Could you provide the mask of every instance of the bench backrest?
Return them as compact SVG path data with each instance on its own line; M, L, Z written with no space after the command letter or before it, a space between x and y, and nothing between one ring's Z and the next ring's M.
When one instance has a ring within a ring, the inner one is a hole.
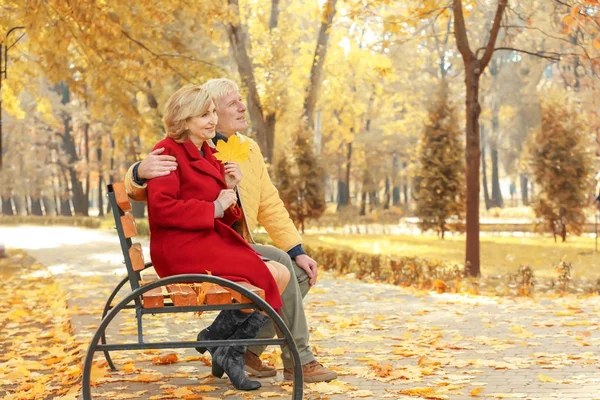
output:
M120 242L130 284L132 290L139 288L141 279L139 271L144 269L144 262L142 248L140 243L133 243L131 238L137 236L137 229L135 219L131 213L132 207L123 182L116 182L107 186L108 190L108 196L111 206Z

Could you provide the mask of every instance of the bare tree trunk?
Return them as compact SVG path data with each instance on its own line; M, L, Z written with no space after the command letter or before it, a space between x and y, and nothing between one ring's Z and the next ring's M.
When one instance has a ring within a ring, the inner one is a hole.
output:
M372 211L379 205L378 192L376 191L372 191L370 192L369 193L369 210Z
M351 142L347 144L346 168L345 167L344 179L338 181L338 210L343 207L347 206L350 202L350 176L351 164L352 146Z
M492 137L489 142L490 148L492 167L492 188L491 201L493 207L503 207L503 199L500 187L499 176L498 150L497 145L500 134L499 127L500 123L499 118L499 110L500 106L498 101L494 99L492 110L492 118L491 122L492 128ZM495 65L493 70L497 71L498 69ZM497 79L496 74L493 79Z
M359 213L360 216L365 216L366 214L366 206L367 196L367 192L363 190L361 196L361 201Z
M479 117L481 109L478 99L480 74L476 71L478 63L473 62L465 68L467 89L466 98L467 105L466 140L466 202L467 206L466 219L466 232L467 236L466 245L466 257L465 266L471 276L479 276L480 272L479 213L479 197L480 193L479 186L480 144L479 141Z
M389 176L386 175L385 182L384 194L384 198L383 209L387 210L390 206L391 198L391 190L390 180Z
M400 200L400 185L399 172L400 164L398 155L394 154L392 162L392 175L391 179L392 191L392 198L391 203L395 206L399 204Z
M466 96L466 246L465 269L470 276L480 276L479 207L479 195L480 191L479 170L481 153L479 140L480 136L479 118L481 111L479 100L480 77L492 57L502 17L508 0L499 0L488 42L485 46L485 51L481 59L477 58L477 54L473 53L469 45L461 0L453 0L453 11L455 23L454 32L458 49L463 59L465 72Z
M500 117L499 119L500 103L497 96L492 96L492 100L491 137L489 141L492 169L492 174L491 178L492 182L491 205L493 207L503 207L503 200L499 182L498 161L498 144L500 140ZM494 83L493 87L496 91L499 87L498 76L501 68L502 62L497 59L500 57L493 57L490 63L490 71Z
M409 206L410 201L409 190L409 186L411 182L408 177L405 176L403 179L403 192L405 207L407 211ZM407 162L403 162L402 165L403 171L405 172L407 168ZM416 186L412 180L412 188L415 188Z
M528 206L529 205L528 186L529 188L528 180L527 176L524 174L520 174L520 184L522 201L522 205L524 206Z
M90 179L90 172L89 165L90 167L89 149L89 131L90 127L89 123L85 123L84 128L84 153L86 164L85 186L85 190L84 194L85 198L85 208L87 211L87 215L89 214L89 210L90 188L91 184Z
M111 184L114 182L114 178L112 175L113 170L114 172L115 164L115 145L114 140L111 136L109 141L110 145L110 150L111 154L110 161L108 176L108 180L107 184ZM111 206L111 202L107 200L106 214L110 215L112 211Z
M492 172L492 203L494 207L498 207L502 208L504 205L503 201L503 197L501 191L499 179L499 169L498 150L493 144L491 150Z
M69 163L66 167L68 172L71 183L72 199L75 214L88 216L87 200L84 193L82 184L79 178L76 170L74 164L78 159L73 136L71 135L72 129L70 125L71 119L70 115L66 115L63 119L64 132L62 136L63 140L63 146L65 151L69 157Z
M278 22L280 11L279 4L279 0L272 0L271 3L271 11L270 18L269 29L272 30L278 26Z
M102 155L101 140L98 140L98 146L96 150L98 166L98 208L99 212L98 217L104 217L103 200L103 176Z
M491 202L488 188L487 175L487 167L485 147L486 146L485 133L485 127L481 125L481 149L482 153L481 155L482 177L483 182L485 205L487 211L491 208Z
M323 69L327 51L327 45L330 34L330 30L334 16L336 12L336 6L337 0L327 0L324 6L317 42L310 73L310 83L307 89L304 104L304 115L308 129L313 129L314 125L314 113L321 87Z
M79 178L77 170L75 168L75 164L79 159L74 138L72 134L71 117L69 113L65 111L63 115L63 133L58 135L62 140L63 149L68 156L68 164L64 167L69 173L71 184L72 196L72 200L75 214L88 216L88 203L84 193L83 186ZM69 87L65 84L59 84L58 88L62 97L61 104L68 104L70 101L70 94Z
M346 171L345 175L346 191L345 195L348 199L347 204L350 204L350 175L351 171L352 149L352 142L349 142L347 148L347 152Z
M268 133L268 125L266 119L263 114L263 110L258 92L254 75L253 65L247 50L248 45L248 41L246 32L240 21L240 13L238 0L228 0L229 10L234 13L233 19L226 25L226 29L236 62L241 79L248 92L249 99L248 104L253 127L256 132L256 138L263 154L267 156L267 161L272 163L272 154L269 158Z
M276 117L275 113L271 113L267 115L265 120L266 124L267 153L266 154L267 160L273 160L274 155L275 139Z

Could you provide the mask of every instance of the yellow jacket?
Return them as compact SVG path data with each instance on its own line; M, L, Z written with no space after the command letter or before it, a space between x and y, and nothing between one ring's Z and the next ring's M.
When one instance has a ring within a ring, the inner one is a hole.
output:
M249 159L239 163L243 177L238 186L238 192L244 215L243 226L244 238L249 242L254 243L251 233L256 229L259 224L264 227L276 246L286 252L303 242L278 193L269 176L263 156L257 143L248 137L238 133L241 142L250 142L250 148ZM146 201L146 185L140 186L133 181L133 164L126 173L125 182L127 193L133 199L139 201Z

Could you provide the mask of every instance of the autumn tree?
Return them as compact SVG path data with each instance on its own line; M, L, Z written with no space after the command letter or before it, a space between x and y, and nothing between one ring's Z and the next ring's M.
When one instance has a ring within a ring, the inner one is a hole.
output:
M291 164L286 157L281 157L277 164L276 173L279 193L286 206L292 219L304 234L306 220L319 218L324 212L326 207L324 189L324 171L320 161L314 152L311 137L304 132L299 131L293 151L293 156Z
M246 18L239 0L228 0L227 21L225 27L239 75L243 85L248 92L248 106L257 141L268 162L272 162L275 145L275 127L282 111L276 108L284 108L288 105L282 99L287 98L284 88L289 88L289 73L296 71L301 71L304 64L299 65L297 55L290 51L290 47L282 43L280 39L283 32L289 33L294 19L298 20L298 15L287 15L286 26L281 27L280 19L285 16L279 6L279 1L272 1L266 30L257 28L265 23L261 17L251 23L250 17ZM311 60L309 78L308 82L303 82L302 87L306 88L303 98L304 102L302 114L307 127L312 128L315 107L317 103L323 78L322 74L327 52L332 23L336 12L336 0L327 0L321 10L314 53ZM273 60L289 59L291 56L293 60L286 66ZM262 46L250 45L252 39L257 40ZM282 53L282 48L287 48L287 57Z
M290 163L287 157L280 157L275 166L275 180L277 189L280 197L284 203L293 221L297 221L297 208L295 207L298 196L298 192L295 180L292 172Z
M531 172L538 187L538 196L532 204L537 217L543 219L556 240L556 236L560 235L564 243L568 231L580 235L585 219L584 209L589 203L589 196L592 189L591 181L592 169L590 143L587 133L586 123L575 106L557 93L552 93L542 101L541 113L542 119L541 128L534 135L529 144L529 163Z
M443 239L446 232L452 229L448 221L453 218L459 220L457 225L461 225L464 211L464 162L461 137L456 110L450 102L447 85L442 85L429 111L428 117L423 130L418 153L419 162L417 174L418 182L416 198L417 202L416 213L419 218L419 223L423 230L434 229Z

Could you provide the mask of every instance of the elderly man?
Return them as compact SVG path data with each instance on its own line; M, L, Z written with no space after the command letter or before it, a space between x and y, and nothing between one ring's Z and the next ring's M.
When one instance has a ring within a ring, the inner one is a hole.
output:
M300 355L305 382L315 382L330 381L337 378L337 373L323 366L316 361L309 345L309 332L302 300L317 278L317 263L306 254L302 247L302 240L269 176L259 146L251 139L238 133L247 129L246 109L236 84L228 79L212 79L202 86L212 94L215 101L218 119L217 134L213 140L215 144L219 140L227 141L232 135L237 135L241 141L250 143L249 160L239 163L243 178L238 186L238 193L243 212L243 218L234 227L251 245L260 254L287 266L292 276L288 285L282 295L283 304L282 317L295 339ZM145 180L168 174L178 168L174 157L160 155L163 149L157 149L148 155L146 159L131 166L125 180L129 195L135 200L145 200ZM249 347L245 355L246 371L255 376L264 377L277 375L275 369L262 363L259 357L265 347ZM251 234L258 224L264 227L273 241L276 247L255 244ZM291 354L287 349L283 347L282 352L285 379L292 379L293 375ZM276 332L271 322L262 331L260 337L273 337Z

